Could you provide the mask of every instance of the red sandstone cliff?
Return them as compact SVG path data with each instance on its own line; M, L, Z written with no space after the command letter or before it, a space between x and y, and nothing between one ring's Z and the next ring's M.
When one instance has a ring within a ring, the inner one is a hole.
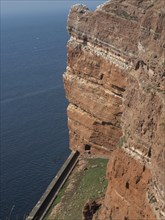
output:
M85 6L79 5L73 6L69 14L68 21L68 30L71 36L68 45L68 64L64 79L65 88L67 97L70 103L68 107L68 122L70 138L70 147L81 152L87 151L89 153L106 156L110 159L107 169L107 176L109 183L104 201L101 209L99 212L99 220L110 219L114 220L157 219L165 220L165 209L164 205L165 195L165 176L164 172L165 168L165 4L164 0L112 0L100 6L93 12L89 11Z

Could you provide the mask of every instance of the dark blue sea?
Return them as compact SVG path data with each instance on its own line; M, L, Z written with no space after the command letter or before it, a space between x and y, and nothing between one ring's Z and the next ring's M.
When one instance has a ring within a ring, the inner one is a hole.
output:
M69 146L66 109L68 104L64 92L62 77L66 67L67 55L66 45L69 37L66 28L66 21L70 6L76 2L70 2L64 7L65 1L59 2L56 8L56 2L44 10L41 6L42 2L36 1L32 11L25 8L19 10L19 1L17 1L17 5L13 5L13 10L18 10L14 15L10 6L9 11L12 13L3 13L1 20L1 152L0 156L1 166L1 170L0 217L1 220L23 220L33 207L41 196L52 179L56 174L70 153ZM98 1L91 4L94 7L104 1ZM5 12L10 5L9 1L7 6L3 5ZM41 9L35 12L34 7Z

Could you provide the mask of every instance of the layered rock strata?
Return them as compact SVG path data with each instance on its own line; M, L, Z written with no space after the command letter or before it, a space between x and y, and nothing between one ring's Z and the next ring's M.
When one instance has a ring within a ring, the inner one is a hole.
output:
M150 1L142 0L111 0L99 6L94 12L90 11L86 6L78 5L73 6L68 17L68 30L71 37L68 43L68 64L67 69L64 75L64 82L66 94L70 103L68 107L68 122L70 138L70 149L99 155L103 155L111 159L107 168L107 176L109 183L105 199L99 214L99 220L114 219L165 219L165 213L164 201L165 193L165 177L164 173L165 165L165 28L165 8L164 1L160 0L154 0Z
M68 121L70 136L70 145L72 149L77 149L81 152L87 149L94 153L97 152L103 153L108 156L111 151L114 150L119 139L122 134L121 129L122 101L124 91L127 84L126 79L126 74L124 70L125 68L122 57L118 57L107 50L107 47L102 47L102 42L98 43L99 38L94 35L93 29L89 28L97 20L85 6L75 5L69 15L68 24L68 29L71 37L68 43L68 63L67 70L64 76L64 81L67 98L71 104L68 106Z

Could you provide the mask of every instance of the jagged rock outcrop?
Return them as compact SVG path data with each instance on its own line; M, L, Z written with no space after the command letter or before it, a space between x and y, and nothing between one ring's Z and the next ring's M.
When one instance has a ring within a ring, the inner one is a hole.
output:
M101 5L93 12L88 10L87 6L79 5L73 6L69 14L68 21L68 30L71 37L68 43L68 64L64 79L65 88L67 97L70 103L68 107L68 122L70 138L70 148L82 152L86 151L93 154L103 155L110 158L107 170L107 176L109 183L104 202L98 216L99 220L110 219L131 219L165 219L165 207L164 207L165 195L165 105L165 2L161 0L111 0Z

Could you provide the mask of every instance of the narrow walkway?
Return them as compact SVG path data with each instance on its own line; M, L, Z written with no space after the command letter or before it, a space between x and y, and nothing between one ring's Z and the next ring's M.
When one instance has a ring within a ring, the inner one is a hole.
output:
M79 153L77 150L76 152L72 152L63 165L56 176L54 178L47 188L46 190L40 199L30 213L26 220L42 220L46 214L50 207L52 203L56 197L59 191L62 187L65 182L73 169L78 161Z

